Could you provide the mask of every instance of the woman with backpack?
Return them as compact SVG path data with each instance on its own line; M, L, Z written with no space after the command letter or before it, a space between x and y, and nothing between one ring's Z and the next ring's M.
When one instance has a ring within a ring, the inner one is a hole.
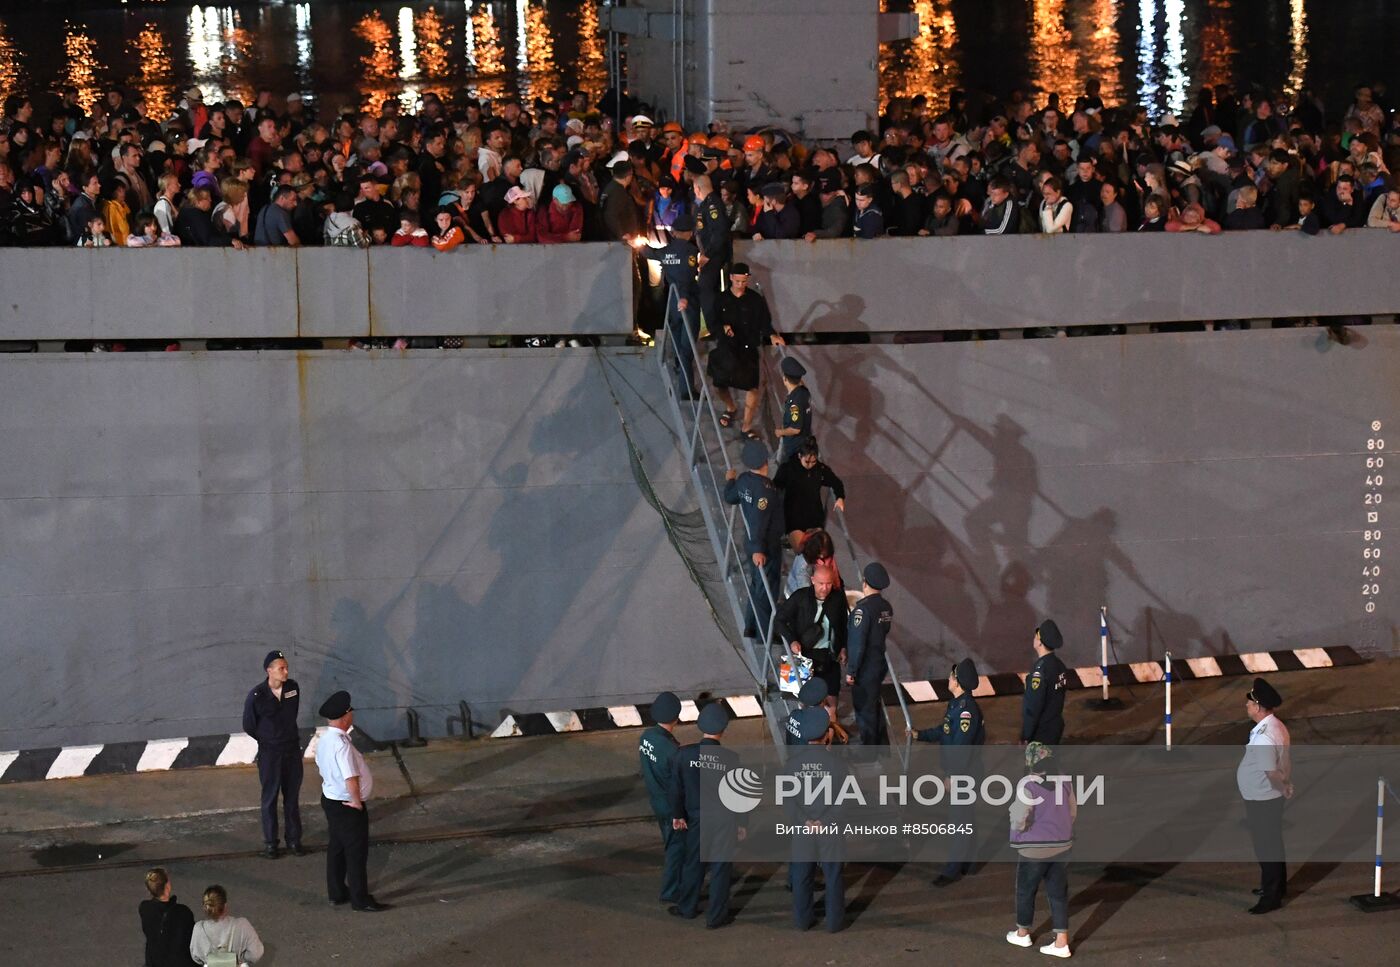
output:
M1035 917L1035 898L1043 881L1046 889L1055 939L1039 949L1042 954L1062 958L1071 957L1068 941L1069 902L1067 868L1067 854L1073 845L1073 828L1078 806L1068 784L1047 782L1047 762L1053 755L1052 747L1032 740L1024 749L1027 774L1010 806L1010 844L1018 853L1016 877L1016 928L1005 935L1008 943L1022 947L1032 947L1031 927Z
M247 919L229 915L227 891L218 884L207 887L203 895L203 906L208 918L195 925L190 943L190 953L196 963L205 967L243 967L254 964L263 956L264 948L256 932Z

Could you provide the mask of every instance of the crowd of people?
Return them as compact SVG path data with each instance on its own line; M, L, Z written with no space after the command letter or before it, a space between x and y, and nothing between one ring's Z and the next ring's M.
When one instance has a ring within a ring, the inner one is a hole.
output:
M19 92L6 98L0 128L0 245L104 247L386 245L451 250L463 245L624 240L658 249L697 206L695 179L708 176L732 237L763 239L1156 231L1211 233L1255 229L1340 232L1365 226L1400 232L1400 129L1380 87L1359 86L1349 108L1334 116L1306 89L1292 102L1262 91L1202 87L1189 117L1151 119L1143 106L1107 106L1093 79L1068 107L1053 92L1039 101L1016 89L1004 98L971 97L959 90L942 106L920 96L890 100L874 131L855 131L848 146L808 144L780 128L738 134L719 121L691 132L641 113L599 112L586 93L561 91L527 105L512 96L493 101L424 94L416 116L388 98L378 111L347 111L321 118L299 93L206 103L199 87L186 89L172 117L151 118L141 95L114 84L91 111L71 86L47 105Z

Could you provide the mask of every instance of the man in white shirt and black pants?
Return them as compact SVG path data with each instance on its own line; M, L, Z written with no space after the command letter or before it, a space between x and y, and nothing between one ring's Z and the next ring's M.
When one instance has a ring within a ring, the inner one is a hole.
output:
M1290 738L1287 728L1273 713L1281 704L1279 693L1262 678L1256 678L1246 700L1246 713L1255 724L1250 733L1244 756L1237 769L1237 785L1244 801L1255 854L1261 869L1260 888L1254 891L1259 897L1258 903L1248 911L1252 914L1265 914L1280 908L1285 891L1286 869L1282 826L1284 802L1294 794L1291 781Z
M373 791L372 775L364 758L354 747L348 733L354 721L350 693L338 690L321 705L319 715L328 720L329 727L318 739L315 759L322 778L321 804L328 823L327 878L329 901L335 907L349 901L356 912L377 912L388 909L388 905L378 903L367 889L367 860L369 840L369 818L366 803Z

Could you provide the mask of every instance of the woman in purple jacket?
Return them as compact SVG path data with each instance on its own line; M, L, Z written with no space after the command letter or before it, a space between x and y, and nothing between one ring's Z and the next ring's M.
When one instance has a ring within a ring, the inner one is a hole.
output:
M1007 933L1007 942L1020 947L1032 947L1030 928L1033 922L1036 895L1043 880L1050 906L1055 940L1039 949L1041 953L1062 958L1071 957L1068 941L1068 903L1067 854L1073 844L1073 825L1078 807L1069 784L1046 782L1046 762L1052 755L1051 747L1039 742L1029 742L1025 748L1026 776L1019 785L1010 808L1010 845L1018 851L1016 886L1016 929Z

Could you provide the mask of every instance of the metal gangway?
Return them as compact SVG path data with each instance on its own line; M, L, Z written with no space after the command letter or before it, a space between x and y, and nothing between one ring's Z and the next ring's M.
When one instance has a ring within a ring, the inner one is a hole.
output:
M700 348L688 327L681 323L675 288L667 291L664 324L657 334L656 355L659 374L665 386L678 441L685 454L687 467L718 567L725 598L733 614L738 642L734 643L755 681L773 740L778 746L785 743L784 724L797 701L779 689L779 665L784 658L794 658L786 641L771 643L778 601L777 588L765 587L770 618L757 637L742 636L754 603L746 572L743 540L749 535L739 507L726 503L723 497L728 473L735 468L711 390L704 377ZM678 389L679 362L676 339L685 339L696 371L698 389L692 399L681 398ZM887 653L887 670L894 685L906 728L897 731L905 740L897 746L906 765L911 724L905 695ZM838 511L840 525L857 572L860 568L843 513ZM890 735L896 734L886 705L882 705Z

